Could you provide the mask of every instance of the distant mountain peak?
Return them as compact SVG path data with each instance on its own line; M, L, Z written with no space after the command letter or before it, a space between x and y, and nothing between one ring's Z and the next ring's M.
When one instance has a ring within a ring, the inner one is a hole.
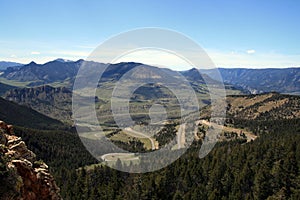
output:
M84 62L86 60L82 59L80 59L75 62L77 63Z
M56 59L54 61L66 63L64 62L74 62L71 60L60 58Z
M198 71L199 73L199 70L195 68L191 68L191 69L187 71L196 71L194 72Z
M37 65L37 63L33 61L32 61L27 65Z

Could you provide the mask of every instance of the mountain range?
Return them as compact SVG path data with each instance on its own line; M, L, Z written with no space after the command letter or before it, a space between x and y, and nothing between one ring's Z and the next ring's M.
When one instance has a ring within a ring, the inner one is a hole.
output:
M0 61L0 71L6 70L7 68L12 67L19 67L23 66L23 64L14 62L2 61Z
M34 62L32 62L19 68L8 68L3 72L1 76L7 79L22 82L30 82L25 85L28 86L36 86L45 84L50 83L65 81L74 77L77 73L77 72L83 61L79 60L75 62L61 62L60 60L56 60L41 65Z
M274 91L275 92L293 94L299 94L300 88L300 68L290 68L278 69L274 68L262 69L227 68L226 68L218 68L225 84L253 94L259 93L270 92ZM80 67L83 62L89 63L89 61L80 60L76 61L71 61L62 59L58 59L41 65L34 62L21 66L15 67L9 67L4 69L0 77L2 83L12 85L18 82L18 86L23 83L23 85L27 87L40 86L46 84L51 84L54 86L65 86L71 89L74 80ZM141 64L132 62L125 63L111 64L106 70L103 75L104 81L109 79L118 80L122 75ZM190 70L179 72L191 82L199 82L204 83L203 78L195 73L195 69L190 69ZM200 70L203 76L207 75L212 79L216 78L215 70ZM91 64L100 65L98 66L103 68L104 64L91 62Z
M224 68L219 68L219 71L222 77L224 82L231 84L235 86L238 86L248 91L253 94L276 91L274 92L293 94L300 94L300 68L287 68L279 69L275 68L259 69L232 68L230 69ZM203 70L202 72L208 75L212 78L216 77L215 71L209 70Z
M11 88L7 90L3 97L8 100L22 105L26 105L37 111L55 119L58 119L64 122L71 123L72 91L70 87L78 69L84 61L80 60L75 62L63 62L57 60L41 65L33 63L24 66L19 69L13 70L9 69L5 71L2 77L9 81L18 81L19 85L22 82L28 86L24 88ZM125 74L134 68L139 67L140 63L128 62L130 63L121 63L109 65L107 69L103 74L98 87L95 98L98 109L98 115L104 123L110 122L111 118L110 97L119 79ZM136 90L132 95L131 104L137 113L145 113L152 104L160 100L164 101L166 108L175 112L171 116L177 116L174 108L178 107L176 97L165 87L159 84L145 84ZM206 88L204 79L194 68L188 71L180 72L191 84L196 93L199 97L199 104L204 105L209 104L209 97L207 88ZM150 77L155 77L157 82L163 82L164 78L161 74L162 72L155 67L149 66L144 66L138 70L143 79L145 74ZM178 72L166 69L165 73L173 77L173 86L176 87L182 82L177 78ZM234 94L242 93L231 85L226 85L227 92ZM204 74L205 80L212 84L219 83ZM89 63L102 68L105 65L100 63ZM60 72L62 76L54 76ZM38 85L46 82L48 85ZM137 114L136 117L142 117Z

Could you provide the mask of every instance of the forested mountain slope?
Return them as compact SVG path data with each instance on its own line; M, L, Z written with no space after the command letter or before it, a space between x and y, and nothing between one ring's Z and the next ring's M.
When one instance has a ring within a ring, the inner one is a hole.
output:
M155 172L143 174L130 174L117 171L101 165L90 166L86 168L79 168L96 162L89 154L81 150L80 140L73 133L29 130L16 130L16 134L22 135L32 150L42 159L47 161L61 189L61 193L64 199L199 199L300 199L300 172L300 149L298 144L300 140L300 120L297 114L299 103L299 97L270 93L265 95L233 96L228 97L229 109L228 120L236 126L241 126L255 132L260 127L259 136L256 140L242 145L237 141L221 142L202 160L198 157L201 140L195 141L189 150L179 159L168 167ZM271 104L275 110L271 109L267 118L260 114L262 109ZM242 109L248 110L252 117L248 118L248 114L244 116ZM278 109L285 112L276 115ZM275 104L281 100L285 102Z

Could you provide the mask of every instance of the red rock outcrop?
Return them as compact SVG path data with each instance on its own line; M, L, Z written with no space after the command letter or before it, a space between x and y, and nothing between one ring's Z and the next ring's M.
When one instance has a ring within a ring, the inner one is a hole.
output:
M4 122L0 120L0 132L1 158L5 156L6 163L6 167L7 175L2 179L6 179L0 184L11 184L3 187L11 189L7 191L0 195L0 199L9 199L32 200L40 200L45 199L54 200L61 199L58 186L57 186L53 177L48 170L48 166L44 162L36 160L36 156L33 152L29 150L24 142L21 138L14 135L12 126L8 125Z

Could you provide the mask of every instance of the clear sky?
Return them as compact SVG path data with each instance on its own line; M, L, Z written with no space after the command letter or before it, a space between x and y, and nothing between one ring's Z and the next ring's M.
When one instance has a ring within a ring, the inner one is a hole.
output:
M209 1L175 0L82 0L54 0L50 1L38 0L15 1L9 0L0 0L0 60L13 61L27 63L32 60L41 63L58 58L75 59L86 58L93 49L106 39L121 32L142 27L157 27L166 28L178 31L190 37L202 46L218 67L251 67L255 68L270 67L300 67L300 0L259 0L248 1L238 0L234 1L214 0Z

